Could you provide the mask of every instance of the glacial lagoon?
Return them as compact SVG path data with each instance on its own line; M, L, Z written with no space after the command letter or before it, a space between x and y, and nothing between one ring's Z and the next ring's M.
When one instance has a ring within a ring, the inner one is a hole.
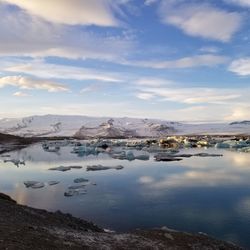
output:
M250 246L250 154L223 149L207 148L181 149L179 154L195 154L199 153L222 154L222 157L201 157L195 156L178 161L164 162L157 162L154 158L155 153L149 153L149 160L145 159L124 160L111 158L110 154L105 153L93 154L88 155L72 153L73 145L61 147L53 152L44 150L40 142L21 150L8 153L0 156L0 191L9 195L19 203L52 211L60 210L66 213L89 220L107 229L118 231L126 231L138 228L152 228L165 226L179 230L197 233L202 232L221 239L234 242L243 246ZM109 166L113 168L94 171L87 171L87 166L99 166ZM79 168L72 168L67 171L50 170L61 166L79 166ZM43 184L34 188L24 185L29 181L35 181ZM143 151L133 150L134 155L140 155ZM76 185L81 186L79 193L74 191ZM10 159L20 160L19 164ZM116 166L123 166L123 168L116 168Z

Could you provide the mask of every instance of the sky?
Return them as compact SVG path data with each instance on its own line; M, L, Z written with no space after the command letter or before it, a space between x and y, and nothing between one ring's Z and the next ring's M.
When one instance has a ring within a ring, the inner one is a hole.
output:
M157 118L167 120L204 122L245 120L250 119L250 0L52 0L0 0L0 118L48 114Z

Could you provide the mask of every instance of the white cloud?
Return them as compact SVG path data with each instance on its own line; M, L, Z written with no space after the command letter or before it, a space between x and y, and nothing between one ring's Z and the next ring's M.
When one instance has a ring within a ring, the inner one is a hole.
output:
M212 6L207 4L200 4L199 2L195 3L196 2L187 3L184 1L173 0L171 1L162 1L160 9L160 13L163 23L175 26L180 29L185 33L191 36L199 37L226 42L230 41L233 35L238 31L240 27L242 22L242 18L240 14L236 12L229 12Z
M84 94L82 93L94 92L99 90L103 87L101 85L97 84L92 84L88 86L81 89L80 92L80 93Z
M74 25L80 24L85 25L92 25L92 24L100 26L118 26L118 21L115 17L112 8L112 1L108 0L70 0L37 0L33 1L27 0L3 0L3 1L17 6L25 10L31 14L38 16L50 22Z
M153 98L155 96L153 94L149 93L139 93L135 96L137 96L137 98L145 100L149 100Z
M231 114L229 116L225 117L225 120L237 121L238 120L244 120L249 119L250 121L250 111L249 113L250 108L250 104L246 105L248 104L242 104L240 105L236 105L236 106L232 108Z
M206 66L207 67L211 67L222 64L226 63L228 60L228 58L224 56L209 54L202 54L204 55L199 55L188 57L181 58L176 60L156 61L149 61L151 60L145 61L126 61L122 62L123 64L128 65L140 67L145 67L149 68L162 69L189 68L198 67L202 67Z
M137 85L141 86L156 87L165 86L170 84L174 84L173 83L172 81L161 78L156 78L149 77L145 78L141 78L137 79L134 83Z
M232 72L237 74L241 76L246 76L250 75L250 58L243 58L241 59L240 59L233 61L230 65L228 69Z
M28 15L28 13L18 9L9 10L6 5L0 3L0 14L1 18L0 33L0 56L26 56L39 57L54 56L65 57L74 59L79 58L89 58L107 60L116 60L133 47L133 41L130 40L122 35L123 34L114 36L106 33L98 33L91 32L77 26L73 26L56 24L51 24L36 16ZM70 3L72 1L66 1Z
M22 97L26 97L30 96L30 95L24 92L19 91L14 93L13 92L13 96Z
M146 6L149 6L159 1L157 0L145 0L144 3Z
M11 61L7 61L3 62L1 66L2 70L6 72L19 73L26 74L42 78L54 78L63 79L86 80L93 80L107 82L121 82L122 78L118 74L114 73L105 72L101 70L96 70L88 68L59 65L55 64L47 63L42 60L33 60L29 61L21 60L13 60Z
M196 186L197 187L202 186L202 187L206 186L210 187L217 186L221 186L227 184L229 180L233 185L239 185L247 179L241 178L242 173L235 173L230 169L228 173L223 170L219 168L212 171L204 171L194 168L194 170L190 170L181 173L168 175L163 177L159 179L153 179L152 182L146 183L142 183L148 185L149 188L156 189L161 189L165 190L170 188L183 187L192 187Z
M218 53L219 52L219 48L211 46L205 46L201 48L200 47L200 51L203 53Z
M13 86L17 87L21 89L31 89L46 90L49 92L69 91L69 90L65 85L58 83L50 81L45 80L35 79L30 78L21 76L6 76L0 78L0 88L2 88L6 86Z
M242 93L238 91L238 93L234 90L221 89L205 88L142 88L143 93L147 93L148 95L157 96L163 99L164 100L183 103L190 104L208 103L213 104L223 104L233 100L241 97Z
M154 178L153 178L150 176L142 176L138 179L138 183L142 184L146 184L153 183L155 181Z
M250 7L250 0L224 0L226 3L238 5L244 7Z

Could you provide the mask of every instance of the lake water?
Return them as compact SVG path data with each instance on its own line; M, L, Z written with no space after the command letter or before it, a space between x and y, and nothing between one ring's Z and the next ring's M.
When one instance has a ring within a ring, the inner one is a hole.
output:
M214 149L184 149L183 153L196 153L203 152L223 154L223 157L197 157L185 158L179 162L155 162L152 153L149 161L136 160L132 161L111 159L108 154L103 154L81 157L71 153L72 147L62 147L58 153L45 152L40 143L10 154L12 159L25 159L25 165L16 166L10 162L4 163L4 158L0 156L0 191L9 195L19 203L52 211L59 210L92 221L100 226L118 231L125 231L137 228L149 228L165 226L179 230L193 232L204 232L218 238L238 243L244 246L250 246L250 154ZM90 180L90 184L86 186L87 193L65 198L64 193L70 185L74 185L73 180L82 177ZM60 181L58 185L51 186L47 185L40 189L25 188L24 181ZM86 165L101 164L107 166L124 165L122 170L86 171ZM82 165L83 169L73 169L67 172L53 171L47 169L62 165Z

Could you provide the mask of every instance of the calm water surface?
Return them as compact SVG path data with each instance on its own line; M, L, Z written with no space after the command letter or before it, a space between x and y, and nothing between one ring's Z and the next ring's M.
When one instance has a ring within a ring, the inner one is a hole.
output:
M60 210L91 221L105 228L122 231L138 228L148 228L166 226L180 230L194 232L203 232L221 239L228 240L250 247L250 154L212 149L186 149L182 152L189 153L207 152L212 153L222 153L223 157L211 157L205 158L197 157L187 158L180 162L163 163L154 161L152 153L149 161L134 161L114 160L105 154L81 157L71 153L72 147L62 147L58 153L45 152L40 143L20 151L10 153L12 159L25 159L25 166L16 167L12 162L4 163L4 158L0 156L0 191L9 195L19 203L52 211ZM87 194L70 197L65 197L64 193L73 182L74 178L84 177L98 185L86 185ZM46 185L43 189L34 189L26 188L23 182L29 180L45 182L52 181L60 181L59 185L51 186ZM109 166L124 165L124 170L86 171L86 165L101 164ZM82 165L82 170L75 169L66 172L52 171L47 169L62 165Z

